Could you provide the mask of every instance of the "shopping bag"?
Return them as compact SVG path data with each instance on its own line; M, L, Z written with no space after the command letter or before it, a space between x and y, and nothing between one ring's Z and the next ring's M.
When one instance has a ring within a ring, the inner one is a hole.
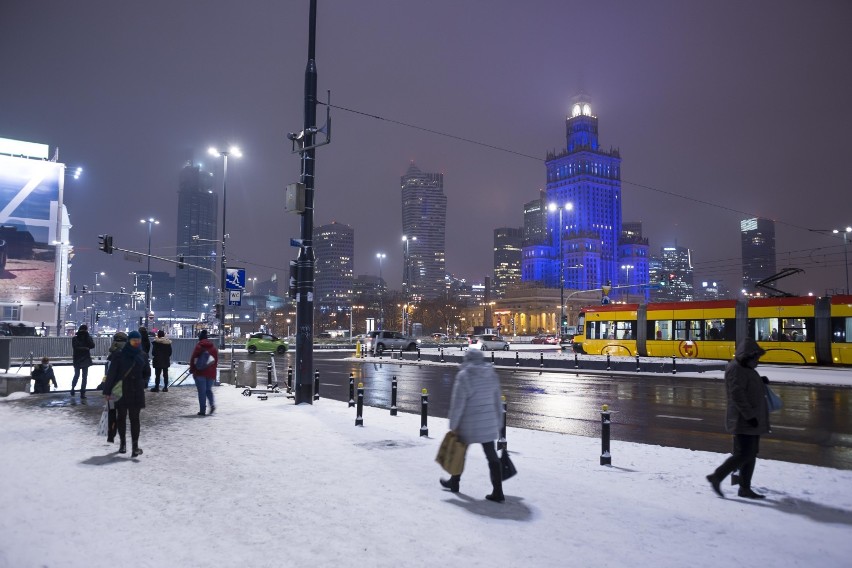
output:
M463 472L467 445L460 441L455 432L449 431L445 436L442 442L437 455L436 460L446 472L452 475L459 475Z
M765 384L765 393L769 412L773 412L777 411L781 409L783 405L783 401L769 386Z
M98 425L97 435L102 437L107 435L108 429L108 406L104 405L103 411L100 418Z
M503 448L500 459L502 474L502 479L506 480L512 477L517 474L517 470L514 465L510 458L507 450Z

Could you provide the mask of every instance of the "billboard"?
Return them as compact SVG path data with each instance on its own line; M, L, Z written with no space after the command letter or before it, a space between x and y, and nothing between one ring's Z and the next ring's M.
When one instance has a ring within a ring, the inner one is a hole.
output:
M64 165L56 162L0 155L0 302L41 302L50 303L55 301L56 263L56 247L53 243L59 239L61 197L64 178Z

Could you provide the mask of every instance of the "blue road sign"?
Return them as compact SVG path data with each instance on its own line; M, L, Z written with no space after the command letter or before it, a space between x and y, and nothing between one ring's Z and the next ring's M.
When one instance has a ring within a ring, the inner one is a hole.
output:
M227 290L244 290L246 277L245 274L245 269L241 268L226 268L226 279L225 286Z

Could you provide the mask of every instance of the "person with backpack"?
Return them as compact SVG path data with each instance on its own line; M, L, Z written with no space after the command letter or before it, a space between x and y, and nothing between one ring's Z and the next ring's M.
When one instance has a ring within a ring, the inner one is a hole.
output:
M159 392L160 377L161 373L163 377L163 387L162 392L168 392L168 386L169 382L168 371L170 364L170 360L172 353L172 348L171 341L165 337L165 331L160 329L152 343L152 353L153 367L155 372L154 385L150 390L152 392Z
M207 330L202 330L198 336L199 340L194 349L190 358L190 374L192 375L197 388L200 409L197 416L206 416L206 400L210 402L210 415L215 412L215 405L213 393L213 386L216 376L218 361L218 351L216 347L208 338Z

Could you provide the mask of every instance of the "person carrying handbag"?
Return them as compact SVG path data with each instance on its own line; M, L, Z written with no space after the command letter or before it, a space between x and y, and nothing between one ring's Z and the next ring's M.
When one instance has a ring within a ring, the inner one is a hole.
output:
M468 445L478 443L482 445L489 467L492 490L485 498L491 501L501 503L505 500L502 487L502 466L496 450L495 443L499 436L502 411L501 393L499 378L491 365L486 363L483 353L478 349L472 348L467 350L454 383L451 399L449 415L451 431L456 433L460 441ZM441 479L439 484L453 492L459 492L461 473L446 479Z
M113 393L120 389L121 395L115 403L117 414L117 428L120 439L119 453L126 453L126 423L129 415L131 428L132 458L144 453L138 443L141 429L140 418L140 412L145 406L145 391L151 372L147 356L141 348L141 336L139 332L133 331L128 334L128 342L110 363L103 391L108 403L113 400Z

